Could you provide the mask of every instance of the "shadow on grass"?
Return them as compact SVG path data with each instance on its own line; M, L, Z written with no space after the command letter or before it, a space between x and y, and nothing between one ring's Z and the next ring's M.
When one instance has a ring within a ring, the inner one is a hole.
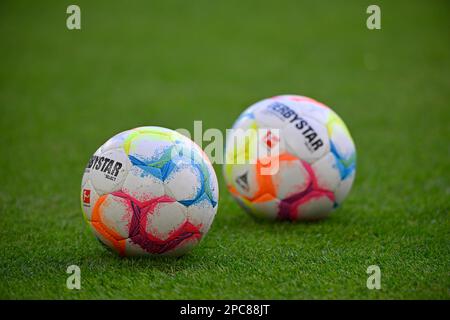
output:
M155 271L170 275L189 270L212 269L230 265L230 259L241 255L243 260L249 253L248 243L256 244L265 239L277 247L280 243L294 239L299 242L307 242L309 237L329 232L336 227L336 222L341 225L343 221L332 216L324 219L309 221L272 221L254 217L242 212L219 218L213 224L212 228L206 236L206 241L204 240L189 253L181 257L159 256L149 256L121 257L110 248L98 241L104 248L99 254L99 250L83 250L78 258L83 265L88 265L92 268L105 270L119 268L125 268L141 272ZM258 250L256 245L253 250Z
M298 230L304 230L313 231L330 224L334 224L340 219L335 219L334 214L326 218L318 219L292 221L288 220L271 220L253 216L253 215L246 213L231 216L224 221L217 222L221 226L231 228L237 232L235 233L257 232L261 230L270 233L276 233L279 231L283 231L290 232Z

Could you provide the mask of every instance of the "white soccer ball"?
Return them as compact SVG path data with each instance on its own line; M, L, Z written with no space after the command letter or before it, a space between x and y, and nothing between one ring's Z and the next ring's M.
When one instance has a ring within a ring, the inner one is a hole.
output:
M328 107L310 98L294 95L282 95L263 100L254 104L244 111L233 126L233 130L239 133L227 135L226 152L226 162L224 166L224 174L228 189L241 206L250 213L259 217L284 220L313 220L323 218L340 205L348 195L355 177L356 161L356 152L354 143L346 126L336 113ZM276 170L268 174L262 171L271 164ZM239 145L235 141L246 141ZM245 158L246 162L236 160Z
M120 133L110 139L94 153L85 170L82 180L81 204L84 216L98 239L107 246L123 256L146 255L181 255L191 250L208 231L216 213L218 200L218 187L216 175L208 158L194 142L175 131L159 127L141 127Z

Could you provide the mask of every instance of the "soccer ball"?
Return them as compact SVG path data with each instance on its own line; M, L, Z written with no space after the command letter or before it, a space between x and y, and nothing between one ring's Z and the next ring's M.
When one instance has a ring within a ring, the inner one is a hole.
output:
M120 133L110 139L95 152L86 166L82 181L81 203L84 216L96 236L101 242L122 256L149 255L170 255L179 256L191 250L209 230L217 209L218 197L218 187L216 175L208 158L194 142L175 131L159 127L140 127Z
M294 95L283 95L266 99L256 103L244 111L233 126L232 134L228 133L225 151L226 161L223 168L225 180L232 195L245 210L258 217L283 220L314 220L323 218L340 205L348 195L355 177L356 159L355 145L345 124L333 110L321 103L307 97ZM262 172L269 164L277 164L272 171ZM236 161L240 156L245 162Z

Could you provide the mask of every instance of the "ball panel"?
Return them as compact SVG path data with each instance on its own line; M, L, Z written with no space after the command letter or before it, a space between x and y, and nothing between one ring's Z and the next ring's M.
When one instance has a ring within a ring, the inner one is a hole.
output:
M187 200L191 200L195 198L198 193L202 189L204 181L203 175L196 166L194 166L190 163L179 163L171 172L164 182L164 185L166 194L178 201Z
M109 194L101 197L94 208L92 216L92 222L96 222L101 223L104 228L117 240L128 238L129 234L129 228L133 213L132 207L128 199L117 197L111 194Z
M352 173L343 180L342 180L338 186L335 191L335 196L337 205L341 205L342 203L348 195L352 187L355 177L355 172L353 171Z
M187 211L186 207L177 202L173 201L174 202L168 202L158 203L153 210L153 212L147 216L147 222L145 228L146 232L161 240L165 240L186 221L187 217Z
M164 185L162 181L154 176L145 171L140 167L133 165L130 169L122 187L122 190L127 194L140 201L147 201L151 199L163 196L165 193Z
M193 225L197 226L202 234L206 234L211 226L213 220L216 213L217 207L213 207L210 201L207 201L206 199L192 205L187 208L187 218Z
M128 155L136 158L143 162L156 164L160 161L169 160L170 158L170 153L174 145L171 141L164 141L154 140L148 139L148 136L141 134L131 141L129 150Z
M188 220L183 223L177 229L173 230L166 239L161 239L150 233L149 233L144 229L140 229L139 233L130 237L133 244L139 245L143 249L150 254L164 254L176 248L186 241L190 239L196 239L200 240L202 236L200 232L196 226L192 225ZM146 220L144 224L146 224Z
M120 255L122 256L125 255L125 239L118 239L114 236L116 235L111 234L109 230L105 228L103 224L101 222L95 221L91 221L90 224L92 228L91 228L93 232L97 239L99 239L103 244L112 249Z
M316 191L312 191L302 202L298 203L297 210L297 220L310 220L321 219L329 215L332 210L334 205L334 201L330 199L330 197L325 194Z
M314 162L311 166L317 180L317 184L319 188L330 190L335 190L340 182L341 180L339 171L337 167L336 161L337 161L333 154L327 153L324 157Z
M253 201L249 201L245 204L250 208L252 214L257 217L265 219L274 220L278 218L278 210L280 204L280 200L269 194L266 194L261 196Z
M288 198L282 199L279 206L279 219L284 220L296 221L299 220L310 220L315 215L319 218L323 213L323 218L325 215L328 207L323 204L331 203L330 211L333 207L334 203L334 194L330 191L315 189L312 184L308 189L303 192L293 195ZM319 199L321 199L320 206L312 206L312 209L309 209L310 205L308 204L314 202Z
M304 191L310 183L310 179L308 171L304 167L302 163L298 158L288 154L283 154L279 159L279 170L272 178L277 198L283 199L290 196L290 195Z

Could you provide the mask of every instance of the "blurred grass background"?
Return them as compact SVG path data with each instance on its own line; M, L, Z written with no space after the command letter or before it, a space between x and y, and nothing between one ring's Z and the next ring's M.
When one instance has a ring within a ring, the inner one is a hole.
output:
M446 1L376 1L382 12L382 29L373 31L366 29L366 8L374 1L167 1L75 1L81 8L82 31L69 31L66 27L66 8L73 1L1 1L0 6L0 147L0 298L273 298L277 299L332 298L449 298L450 245L449 210L450 181L449 38L450 4ZM346 122L355 140L358 153L357 180L344 206L327 220L316 224L269 224L256 222L240 210L225 190L219 167L216 167L221 186L221 199L216 219L204 242L189 255L177 260L120 259L105 251L94 239L83 222L79 206L80 181L85 164L95 149L113 134L136 126L149 125L191 129L194 120L203 120L203 128L228 129L243 109L262 98L285 93L308 95L333 107ZM71 291L66 288L66 268L75 263L82 269L82 291ZM382 291L371 291L366 288L366 268L375 263L382 269Z

